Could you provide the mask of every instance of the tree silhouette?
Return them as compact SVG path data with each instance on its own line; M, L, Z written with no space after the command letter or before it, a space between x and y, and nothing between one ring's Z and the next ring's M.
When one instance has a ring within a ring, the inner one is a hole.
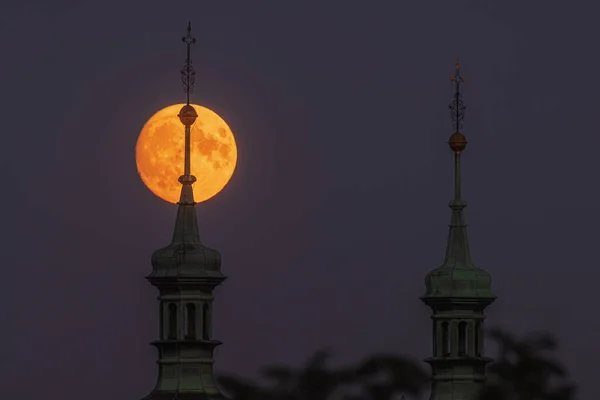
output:
M219 378L219 384L237 400L256 400L261 399L284 400L326 400L347 380L353 379L343 370L334 370L327 368L326 363L330 352L323 350L315 353L307 362L303 368L297 369L282 365L269 365L261 368L260 374L270 385L266 387L234 376L226 376Z
M488 367L488 381L481 400L570 400L574 398L576 387L568 378L567 371L552 353L556 351L558 347L556 339L549 334L541 333L533 334L520 339L500 329L492 329L489 336L498 344L498 354L495 362Z
M408 394L412 396L418 396L428 384L430 379L428 374L422 369L420 364L411 359L395 355L382 355L370 356L361 362L356 369L355 374L355 382L358 382L364 393L363 399L378 400L390 400L400 394Z
M301 369L280 365L269 365L259 370L265 384L259 384L232 375L219 378L218 382L233 400L392 400L405 394L412 398L418 398L428 386L431 377L422 368L422 363L399 355L379 354L369 356L353 366L332 368L326 363L330 357L330 351L322 350L313 354ZM573 400L577 388L568 378L567 371L553 354L557 348L557 342L551 335L539 333L520 339L500 329L492 329L489 337L498 344L498 354L495 361L488 368L488 381L480 400Z
M415 361L399 356L387 355L374 355L365 359L356 366L350 367L331 368L326 365L331 352L322 350L315 353L302 368L298 369L280 365L271 365L261 368L260 373L270 386L260 385L235 376L224 376L219 379L219 384L236 400L339 400L390 400L398 394L405 393L418 396L429 380L428 376Z

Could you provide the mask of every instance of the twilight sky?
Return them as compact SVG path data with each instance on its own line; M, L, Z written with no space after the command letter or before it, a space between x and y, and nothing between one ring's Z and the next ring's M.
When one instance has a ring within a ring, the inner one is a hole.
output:
M463 157L464 193L474 263L492 273L497 302L489 308L489 322L520 334L546 328L560 337L563 357L580 386L582 398L599 398L598 374L600 322L597 310L600 203L600 54L597 50L599 4L589 1L532 0L380 1L188 1L32 1L0 6L0 130L3 140L0 175L5 194L0 199L2 237L0 399L25 400L40 398L141 399L155 386L156 352L148 343L157 337L157 292L144 278L150 271L150 253L170 241L176 209L148 192L137 175L133 149L142 124L159 108L185 100L178 75L186 54L180 39L190 19L197 42L192 53L197 76L193 100L223 116L236 135L239 152L237 171L223 193L198 207L202 240L222 253L224 273L230 277L217 292L214 337L224 342L217 352L217 370L252 376L258 366L271 362L300 363L317 348L332 345L338 362L353 361L373 351L402 352L421 359L431 354L429 309L417 299L424 293L424 275L442 263L450 213L447 205L452 195L452 156L445 143L452 130L448 108L454 89L449 80L456 57L461 58L466 109L464 131L470 143Z

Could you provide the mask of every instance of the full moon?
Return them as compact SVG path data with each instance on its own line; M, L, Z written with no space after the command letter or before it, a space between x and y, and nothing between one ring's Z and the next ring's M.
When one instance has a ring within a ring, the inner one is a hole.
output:
M150 191L160 198L171 203L178 203L181 189L178 179L183 173L184 163L184 148L185 128L176 115L185 104L175 104L156 112L144 125L139 135L136 146L136 162L139 175ZM237 149L233 133L225 121L213 111L200 105L192 104L199 116L191 127L191 156L190 160L191 172L198 180L192 185L195 202L203 202L213 197L226 186L234 172L237 160Z

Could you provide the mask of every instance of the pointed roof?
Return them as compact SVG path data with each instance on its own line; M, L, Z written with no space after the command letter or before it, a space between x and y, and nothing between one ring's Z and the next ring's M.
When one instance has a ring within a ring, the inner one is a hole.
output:
M454 197L449 206L452 210L445 258L442 266L428 273L425 280L426 286L426 293L423 299L438 298L472 298L491 299L495 298L491 292L491 276L485 271L475 266L472 262L468 243L467 226L464 216L464 209L467 204L462 198L461 191L461 155L467 144L466 137L460 131L464 117L465 108L459 86L465 81L460 72L460 65L457 60L455 68L455 73L450 80L456 84L456 90L453 101L450 106L455 132L451 135L448 143L454 154Z
M191 34L191 25L188 24L187 36L183 37L183 41L187 46L187 55L185 65L181 72L183 85L187 100L186 104L182 108L178 116L184 128L185 140L183 175L178 180L182 185L178 208L172 240L169 245L154 252L152 256L153 271L147 278L151 280L156 280L162 278L189 278L195 281L199 280L210 281L217 284L226 278L220 271L221 259L219 252L203 245L201 241L198 226L192 185L196 182L196 177L191 174L190 145L191 127L198 116L196 111L190 103L189 96L193 88L195 73L191 63L190 48L195 41Z

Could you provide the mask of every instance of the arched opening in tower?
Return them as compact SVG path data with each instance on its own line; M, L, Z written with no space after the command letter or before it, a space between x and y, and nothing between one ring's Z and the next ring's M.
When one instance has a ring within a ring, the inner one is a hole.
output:
M474 331L474 341L475 355L478 357L482 356L481 355L481 340L480 336L482 333L482 326L480 321L476 321Z
M449 325L447 321L445 321L441 323L442 329L442 356L446 357L449 356L450 352L450 340L449 329Z
M461 321L458 325L458 355L463 356L467 354L467 324L465 321Z
M189 302L186 306L186 339L196 339L196 306Z
M168 339L174 340L177 339L177 307L175 304L171 303L170 305L169 303L168 316L169 320Z
M210 324L209 317L209 307L207 303L203 303L202 316L202 339L207 340L209 340L209 322Z

